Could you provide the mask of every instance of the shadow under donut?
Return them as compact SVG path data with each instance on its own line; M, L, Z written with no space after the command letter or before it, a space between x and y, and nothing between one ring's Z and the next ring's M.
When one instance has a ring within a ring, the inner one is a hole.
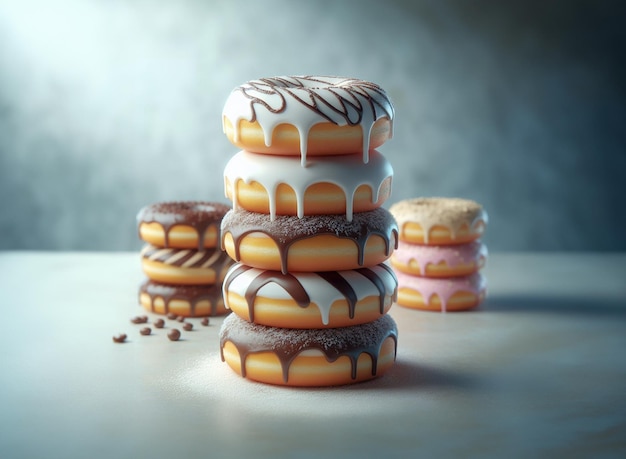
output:
M527 295L500 295L488 297L486 301L482 306L482 310L492 312L514 313L525 312L533 313L566 314L582 315L592 317L612 317L619 320L626 320L626 298L619 300L611 298L575 297L546 297Z

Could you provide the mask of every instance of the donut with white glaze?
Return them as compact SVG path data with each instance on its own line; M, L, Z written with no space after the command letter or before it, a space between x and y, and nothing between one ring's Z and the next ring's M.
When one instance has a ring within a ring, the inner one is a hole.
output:
M242 264L234 264L224 278L223 287L225 305L241 318L254 323L281 328L325 328L342 327L370 322L387 313L396 297L397 291L397 280L391 268L383 264L355 270L318 272L296 272L284 273L253 268Z
M396 271L398 282L398 293L397 304L404 307L442 312L468 310L476 307L483 301L486 294L486 280L480 271L469 276L445 278L431 278L415 276Z
M403 200L393 204L389 209L399 225L399 238L403 241L416 244L435 245L450 245L467 243L477 239L483 234L488 221L488 215L479 203L467 199L439 197L426 197Z
M363 163L357 155L343 155L330 158L310 158L306 168L302 168L297 157L264 155L242 151L233 156L226 166L224 172L226 196L233 202L233 209L242 208L253 212L269 214L272 219L277 215L290 215L343 214L350 221L353 213L373 210L381 206L391 196L391 184L393 176L393 169L389 161L377 151L370 151L369 163Z
M240 376L256 381L271 384L289 386L331 386L351 384L379 377L392 367L396 357L397 341L397 326L390 316L386 315L372 322L348 327L321 329L295 329L271 327L251 323L232 313L224 321L220 330L220 348L221 358Z
M337 215L289 216L278 216L272 220L269 215L252 212L241 209L229 211L223 218L221 227L222 247L232 259L252 267L283 272L307 272L348 270L377 265L385 261L390 257L398 242L397 225L389 212L382 207L371 211L356 213L351 221Z
M142 207L137 216L138 229L140 239L150 244L161 247L170 248L199 250L213 248L219 245L219 229L223 215L231 208L221 203L202 201L178 201L157 203Z
M148 311L158 314L166 315L171 313L182 317L200 317L224 315L231 311L224 306L221 285L175 285L161 284L147 279L141 285L139 291L139 303Z
M478 240L463 244L440 246L415 244L399 241L398 247L389 259L393 268L411 275L418 276L438 278L467 276L479 270L484 266L488 254L487 247Z
M378 147L392 137L394 110L392 103L384 90L376 84L358 79L327 76L281 76L250 81L234 89L226 100L223 110L223 130L231 142L240 148L252 152L301 156L302 165L306 165L307 156L361 153L364 162L368 161L369 151Z
M157 247L147 243L140 252L143 271L150 279L160 283L190 285L207 285L221 283L228 269L232 264L231 258L218 247L206 250L178 249Z

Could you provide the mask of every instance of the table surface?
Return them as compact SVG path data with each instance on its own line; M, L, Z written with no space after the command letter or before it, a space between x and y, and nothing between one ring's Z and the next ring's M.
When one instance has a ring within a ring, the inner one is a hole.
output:
M208 328L193 320L195 330L183 333L181 342L169 342L166 329L181 325L167 320L165 328L143 337L129 318L145 313L137 302L137 290L142 278L138 253L80 253L0 252L0 291L2 319L0 371L0 458L186 457L376 457L450 457L625 457L626 445L626 254L492 254L484 271L489 283L487 300L477 311L446 314L411 310L394 305L390 312L399 326L397 363L389 373L373 381L344 387L321 389L282 388L250 382L235 375L219 357L218 333L222 318L212 318ZM130 337L125 344L113 344L111 336L124 331Z

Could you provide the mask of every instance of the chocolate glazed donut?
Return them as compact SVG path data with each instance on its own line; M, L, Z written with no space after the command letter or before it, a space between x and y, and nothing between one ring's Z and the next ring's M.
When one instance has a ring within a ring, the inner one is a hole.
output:
M351 221L332 215L325 215L305 216L301 218L293 216L278 216L272 221L268 215L245 211L241 209L229 211L223 219L221 228L222 238L222 247L237 261L241 261L241 243L245 237L254 233L262 233L271 239L275 244L278 250L280 261L280 271L286 274L289 270L288 261L290 248L297 242L322 236L331 236L338 240L344 239L353 242L357 248L357 266L342 269L353 269L364 266L365 248L368 241L374 235L379 236L384 242L384 253L379 263L389 257L398 244L398 229L394 219L388 211L381 207L372 211L356 213ZM225 244L226 237L232 237L234 250L230 250ZM323 271L333 271L340 268L330 266ZM266 269L272 269L265 266L254 266Z

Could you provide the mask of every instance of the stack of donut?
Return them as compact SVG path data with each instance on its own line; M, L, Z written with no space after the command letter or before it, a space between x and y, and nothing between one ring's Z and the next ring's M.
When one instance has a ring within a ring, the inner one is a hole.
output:
M480 240L488 220L487 214L479 204L468 199L432 197L433 198L417 198L401 201L391 206L390 211L395 217L399 227L399 246L390 259L391 265L396 271L399 287L397 303L410 308L447 312L472 309L482 303L486 290L486 281L480 270L484 266L487 256L487 248Z
M293 386L326 386L346 384L372 379L388 370L396 359L397 327L387 313L397 295L397 280L391 268L384 264L398 244L397 226L391 214L381 206L390 195L393 170L386 158L375 149L392 136L393 106L383 90L375 84L360 80L334 77L277 77L251 81L233 90L226 102L223 114L224 131L232 143L242 149L227 164L224 171L225 193L234 205L221 222L222 246L237 263L231 267L223 283L224 304L234 312L224 320L220 333L221 356L233 370L243 377L264 383Z
M224 307L221 288L223 279L228 269L233 263L231 259L219 246L219 232L222 219L230 207L221 203L197 201L155 203L142 208L137 215L139 237L146 243L141 252L142 269L148 278L140 285L139 300L142 306L149 311L159 314L171 314L184 317L202 317L219 315L230 312Z

